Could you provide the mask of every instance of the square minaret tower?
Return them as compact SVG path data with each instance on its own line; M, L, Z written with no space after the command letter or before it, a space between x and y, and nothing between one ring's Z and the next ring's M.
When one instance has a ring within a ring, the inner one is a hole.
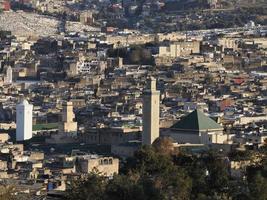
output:
M160 95L160 91L156 90L156 79L152 77L150 77L147 82L147 87L144 91L143 96L143 125L142 144L145 145L151 145L159 136L159 109Z

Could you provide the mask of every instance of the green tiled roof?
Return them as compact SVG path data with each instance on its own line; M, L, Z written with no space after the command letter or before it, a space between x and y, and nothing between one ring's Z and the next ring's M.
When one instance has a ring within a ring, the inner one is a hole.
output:
M222 129L222 126L217 123L213 120L205 115L204 113L199 110L195 110L183 118L172 126L171 128L175 129L188 130L195 130L195 131L211 129Z

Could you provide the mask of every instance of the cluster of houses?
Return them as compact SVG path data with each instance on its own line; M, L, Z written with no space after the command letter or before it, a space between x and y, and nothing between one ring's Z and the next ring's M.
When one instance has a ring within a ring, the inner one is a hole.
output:
M175 148L195 150L200 149L217 149L226 154L234 150L257 149L266 144L267 134L267 70L267 40L261 28L248 32L245 28L237 30L199 31L184 33L150 34L125 29L123 34L107 34L103 32L87 34L83 33L67 33L60 37L41 38L16 36L9 32L2 31L0 35L0 143L0 181L18 186L21 192L33 193L37 195L50 194L55 195L56 191L64 191L69 180L94 171L110 177L119 172L119 158L123 159L133 155L142 145L151 145L157 138L166 137L172 138ZM246 166L254 162L250 160L234 161L230 162L232 176L241 176ZM144 63L143 57L149 58L150 63Z

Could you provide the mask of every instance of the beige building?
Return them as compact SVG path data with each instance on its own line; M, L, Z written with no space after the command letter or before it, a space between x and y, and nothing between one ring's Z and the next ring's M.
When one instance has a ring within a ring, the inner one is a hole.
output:
M92 25L94 22L93 13L90 11L85 11L86 12L82 12L80 15L80 22L85 25Z
M186 39L186 34L177 32L173 32L171 33L158 33L155 38L156 43L157 42L161 42L166 40L171 41L175 41L182 40Z
M151 145L154 141L156 139L159 137L159 117L160 95L160 91L156 90L156 79L152 77L148 80L147 90L146 88L143 94L143 125L142 144L145 145Z
M72 99L71 102L73 103L73 107L76 108L81 108L86 106L86 104L85 99Z
M174 33L170 33L162 34L164 33L152 34L135 34L120 36L122 35L107 35L106 40L106 42L110 44L114 44L114 48L131 45L132 44L134 45L139 44L143 44L151 42L162 42L166 40L171 41L177 41L182 39L186 39L186 34L177 32L172 32Z
M110 67L117 67L121 68L123 65L123 58L119 57L115 58L108 58L107 61L107 65L108 69Z
M99 127L95 128L91 127L86 127L86 132L82 134L79 135L79 139L84 142L88 144L94 144L115 145L127 142L133 140L139 140L140 138L140 134L141 128L137 127L119 127L107 128Z
M156 57L155 58L155 62L156 66L162 66L160 65L165 66L172 66L174 59L174 58L169 57L165 57L161 56L163 57L158 56Z
M222 46L224 52L224 49L231 49L236 50L238 49L238 45L237 38L221 38L219 39L218 40L218 45L221 46Z
M36 161L40 161L44 160L44 153L42 152L31 152L29 156L29 159L27 160L34 162Z
M69 63L67 72L68 76L73 77L71 76L75 76L79 74L77 62L71 62L73 63Z
M62 117L62 121L59 125L59 132L56 134L52 134L51 137L46 139L46 143L55 144L71 143L76 142L77 137L77 122L72 121L75 117L73 110L73 103L71 102L66 102L64 103L63 104Z
M7 161L4 161L0 160L0 171L6 171L8 168Z
M118 174L119 168L119 159L111 157L101 157L89 155L85 156L82 156L77 158L76 171L83 173L97 172L102 174L103 175L108 177L112 177L113 175Z
M118 36L111 35L107 35L106 38L106 42L109 44L113 44L114 49L115 48L127 46L132 45L149 43L150 42L154 42L155 40L155 35L151 34L138 34L134 35Z
M267 38L265 37L260 37L258 38L250 38L251 41L252 39L254 43L259 45L260 48L266 49L267 47ZM245 41L247 41L246 39Z
M62 126L60 131L62 131L64 133L72 133L76 135L77 131L77 122L74 122L73 120L75 117L73 110L73 103L71 102L66 102L64 103L63 103L62 120Z
M6 133L0 133L0 143L4 143L8 141L9 137L10 136Z
M166 46L160 46L159 49L159 57L170 57L174 58L182 56L187 56L191 54L195 54L200 53L200 42L198 41L178 41L180 42L175 42L170 44Z

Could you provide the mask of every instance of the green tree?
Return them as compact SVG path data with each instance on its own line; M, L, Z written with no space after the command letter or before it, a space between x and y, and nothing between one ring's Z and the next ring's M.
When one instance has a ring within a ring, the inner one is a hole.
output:
M228 169L226 165L223 160L219 159L215 157L210 157L208 161L209 162L207 166L208 167L209 175L209 188L220 192L226 189L227 191L229 184L229 174Z
M251 195L251 199L254 200L267 200L267 180L266 178L262 176L260 172L258 172L253 178L251 182L249 183L249 187Z
M154 60L152 54L150 50L145 48L145 47L138 45L140 46L135 46L131 48L130 52L128 54L128 59L131 64L150 64L150 65L154 64Z
M71 182L70 188L67 189L66 195L66 199L69 200L103 200L105 195L105 190L107 183L107 179L97 174L92 173L87 176L87 177L76 180Z
M111 180L109 180L96 174L92 174L84 179L78 180L73 182L68 190L66 195L68 200L107 200L151 200L149 199L158 200L167 200L171 199L176 200L190 200L191 184L192 186L191 179L187 174L185 170L175 165L172 160L170 155L165 155L158 152L152 147L146 146L137 151L133 159L127 162L128 163L125 170L124 169L125 174L117 175Z
M160 155L162 154L157 153L153 147L147 146L145 146L135 153L134 158L130 159L128 162L128 171L134 170L140 172L140 174L145 175L155 175L164 173L174 166L171 157L167 155L165 156Z
M156 152L163 155L168 155L166 156L173 154L174 152L174 148L173 141L174 143L173 139L172 139L168 137L161 137L157 138L153 143L153 146Z
M129 170L132 170L140 172L141 178L144 179L151 178L155 186L160 192L163 199L173 199L178 200L189 199L192 186L192 182L191 178L187 175L186 171L180 167L175 165L174 164L170 155L162 154L162 152L157 152L154 147L145 146L135 153L134 159Z
M106 190L106 194L110 200L140 200L145 199L145 196L143 188L141 184L139 184L139 179L136 180L132 179L125 175L117 175L119 176L115 176L113 180L108 183Z
M131 51L129 58L131 63L138 64L141 62L141 51L139 50L135 50Z

